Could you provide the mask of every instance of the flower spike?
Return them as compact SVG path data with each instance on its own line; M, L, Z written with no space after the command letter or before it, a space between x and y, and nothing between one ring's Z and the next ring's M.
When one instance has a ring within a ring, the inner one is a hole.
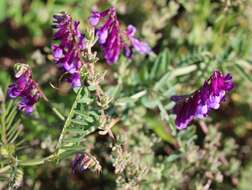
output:
M186 128L191 123L193 119L200 119L206 117L210 111L210 110L214 109L218 109L220 107L220 103L225 100L225 96L227 92L231 91L234 86L231 74L224 75L219 71L215 71L207 81L205 81L204 85L199 89L190 95L182 96L174 96L170 99L176 103L172 111L176 114L176 121L175 121L177 129L182 129Z
M73 87L79 87L81 86L80 77L80 70L82 66L83 62L81 60L81 54L85 47L85 39L84 35L80 32L78 28L79 26L79 21L74 21L71 17L71 16L65 13L61 13L58 15L54 15L54 25L53 25L56 30L56 32L54 35L54 39L59 41L61 43L57 44L53 44L51 48L54 60L59 67L65 72L69 74L68 80L67 81L72 84Z
M115 8L112 7L102 12L92 11L91 15L89 18L89 22L91 26L95 27L96 31L96 35L98 39L100 45L103 51L104 58L108 64L114 64L118 59L122 49L124 49L124 53L126 57L130 59L132 57L133 49L137 51L142 54L148 54L152 51L148 44L139 40L135 37L136 29L133 25L129 25L126 30L122 32L120 26L119 21L117 17ZM103 25L99 26L99 24L101 21Z

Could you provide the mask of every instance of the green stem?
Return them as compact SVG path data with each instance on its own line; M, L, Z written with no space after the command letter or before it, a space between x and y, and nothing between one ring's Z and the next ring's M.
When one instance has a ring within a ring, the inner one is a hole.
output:
M41 165L45 163L46 162L48 162L55 159L57 157L55 156L57 155L53 154L51 155L50 155L44 158L31 160L24 161L18 160L18 164L21 166L32 166Z
M54 112L56 116L58 116L59 119L63 121L65 121L65 118L61 112L60 114L60 111L56 108L47 100L45 100L47 106Z
M58 108L52 107L52 110L59 118L60 119L63 121L65 121L65 117L56 109Z
M7 144L6 131L6 125L5 120L6 114L5 103L2 103L2 107L1 122L1 130L2 128L1 133L1 139L4 144Z
M60 136L57 144L57 148L59 148L61 145L63 140L64 134L65 136L66 129L69 125L71 121L72 117L74 113L74 110L76 107L78 99L80 98L81 92L83 88L80 88L77 92L76 98L73 104L66 120L64 125Z
M194 64L190 65L189 65L182 67L174 69L171 74L171 78L174 78L180 76L185 75L194 71L197 69L197 66Z

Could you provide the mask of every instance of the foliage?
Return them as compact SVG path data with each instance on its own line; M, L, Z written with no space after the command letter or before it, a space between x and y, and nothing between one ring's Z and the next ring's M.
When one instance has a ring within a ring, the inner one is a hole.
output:
M0 0L0 19L1 25L0 60L0 120L0 188L41 189L188 189L238 189L245 190L250 188L251 158L251 131L252 127L251 116L252 63L251 58L251 1L236 0L232 1L226 0L213 1L207 0L190 1L180 0L146 0L145 2L129 0L125 1L117 0L106 1L98 0L83 1L79 0L18 1ZM116 7L122 26L133 24L138 28L143 38L151 45L153 52L150 56L136 56L131 61L122 56L116 64L108 66L102 58L98 47L93 46L96 40L94 33L87 24L87 19L93 5L102 10L112 5ZM81 21L81 28L87 37L88 54L83 58L88 64L83 67L82 76L85 86L72 90L66 82L62 81L49 49L52 42L51 16L60 11L65 11ZM235 90L227 98L221 109L212 113L205 119L194 122L187 130L177 131L174 121L175 117L171 111L174 105L170 98L176 94L189 94L199 87L211 74L214 70L220 70L225 73L230 72L235 79ZM30 116L25 116L16 109L16 102L7 98L6 91L9 84L13 65L17 62L24 62L29 64L46 98L39 103L35 112ZM75 154L84 152L94 160L94 164L82 173L71 174L70 160Z

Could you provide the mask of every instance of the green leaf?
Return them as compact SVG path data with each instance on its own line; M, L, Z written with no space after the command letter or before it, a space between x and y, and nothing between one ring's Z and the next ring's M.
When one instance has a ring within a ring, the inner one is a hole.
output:
M170 132L169 134L169 129L165 129L165 127L166 127L162 121L155 117L146 117L145 120L148 126L163 140L167 142L172 144L176 144L176 140L171 134Z
M236 64L235 67L235 68L242 78L243 78L251 83L252 83L252 76L245 72L245 71L240 65Z
M84 120L73 119L72 118L71 123L83 126L86 125L88 125L88 123Z
M85 97L81 97L78 101L78 103L84 103L89 104L94 101L92 100L94 99L92 99L88 97L84 96Z
M152 68L151 67L150 77L148 78L153 79L154 79L158 77L167 71L167 68L169 64L168 55L169 54L168 49L166 49L161 53L160 53L158 57L156 59Z
M142 103L146 108L153 109L157 107L159 101L156 99L151 99L150 97L146 96L142 98L141 101Z
M70 127L66 129L68 130L66 131L72 132L70 133L82 134L84 130L85 132L85 129L83 128L78 128Z
M92 117L85 113L83 113L79 111L74 111L76 115L81 116L83 119L84 120L91 123L94 121L93 117Z

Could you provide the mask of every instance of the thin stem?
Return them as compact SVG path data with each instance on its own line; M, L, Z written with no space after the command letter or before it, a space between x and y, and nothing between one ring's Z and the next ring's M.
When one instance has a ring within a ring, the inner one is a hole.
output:
M77 101L80 97L82 89L83 88L80 88L77 93L76 98L73 104L66 120L64 125L60 136L57 144L57 148L59 148L61 146L63 139L63 138L65 134L66 129L69 125L71 121L72 117L74 113L74 109L76 108Z
M46 162L48 162L56 158L56 156L57 155L54 154L50 155L46 157L39 159L35 160L37 159L24 161L19 160L18 163L20 166L32 166L41 165L45 163Z
M7 144L6 129L6 125L5 120L6 114L5 103L2 103L2 107L1 122L1 130L2 128L1 133L1 139L4 144Z
M59 112L60 111L56 109L58 108L52 107L52 110L59 118L60 119L63 121L65 121L65 117Z
M48 100L44 99L46 103L46 104L53 112L60 120L65 121L65 118L61 112L51 104Z
M65 117L64 119L63 113L62 115L59 110L56 110L58 109L54 107L49 101L47 97L42 90L43 89L39 89L41 93L43 98L45 101L47 105L56 115L57 116L58 116L60 120L65 121Z

